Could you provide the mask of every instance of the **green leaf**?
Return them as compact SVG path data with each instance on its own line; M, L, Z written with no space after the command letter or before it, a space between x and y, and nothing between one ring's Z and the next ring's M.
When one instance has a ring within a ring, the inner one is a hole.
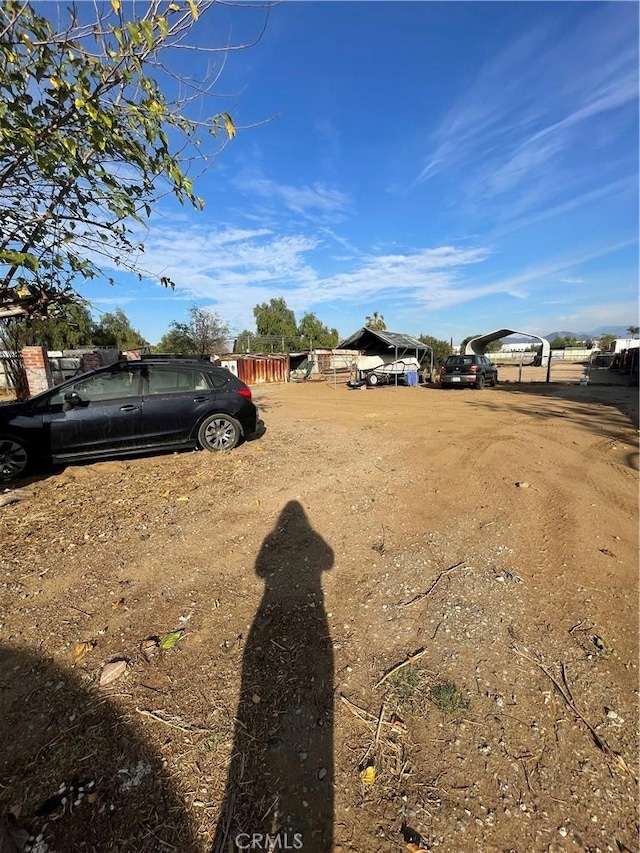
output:
M184 633L184 628L164 634L160 639L159 644L160 650L167 651L173 648L182 637Z
M153 45L154 39L153 25L149 20L145 20L140 23L140 28L141 30L147 45L149 48Z
M0 250L0 263L18 267L22 266L33 272L37 271L39 267L38 259L34 255L27 252L20 252L8 249Z

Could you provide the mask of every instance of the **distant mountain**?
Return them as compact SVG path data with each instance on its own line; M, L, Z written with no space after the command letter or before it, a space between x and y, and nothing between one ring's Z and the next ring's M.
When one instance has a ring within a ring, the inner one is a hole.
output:
M586 333L579 333L568 331L556 331L544 335L544 337L551 342L558 338L573 338L579 340L584 340L591 336Z
M579 340L597 339L606 334L611 334L616 336L616 338L627 338L627 326L604 326L585 332L557 331L544 335L550 342L559 337L573 338Z
M627 326L603 326L587 332L555 331L542 336L551 342L560 337L565 338L572 338L578 340L583 340L598 339L606 334L612 334L619 338L628 338ZM507 339L512 343L532 343L530 338L518 336L511 336Z

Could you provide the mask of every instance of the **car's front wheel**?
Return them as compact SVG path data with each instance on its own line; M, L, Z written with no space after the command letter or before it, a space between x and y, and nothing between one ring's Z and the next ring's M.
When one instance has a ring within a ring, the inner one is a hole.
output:
M198 442L202 448L213 452L234 449L239 442L242 434L240 424L233 418L225 414L214 414L205 419L198 431Z
M379 377L375 374L370 374L367 378L367 384L371 387L373 387L379 384Z
M20 439L12 437L0 438L0 481L14 479L23 475L27 470L29 463L29 456L26 445Z

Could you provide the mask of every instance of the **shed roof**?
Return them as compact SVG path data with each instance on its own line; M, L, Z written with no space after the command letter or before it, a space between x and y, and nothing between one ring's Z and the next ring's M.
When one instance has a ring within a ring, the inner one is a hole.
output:
M418 350L425 352L431 350L428 346L411 336L400 333L374 330L367 327L362 328L340 343L337 348L368 351L393 348Z

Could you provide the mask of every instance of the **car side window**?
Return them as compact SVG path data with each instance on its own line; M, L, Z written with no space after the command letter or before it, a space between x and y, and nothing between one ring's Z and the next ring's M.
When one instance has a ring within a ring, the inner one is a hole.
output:
M159 395L207 390L211 390L204 371L179 368L164 369L157 366L148 365L148 395Z
M139 396L139 378L138 371L126 370L119 370L102 373L69 385L49 398L48 405L58 405L64 403L64 395L75 391L83 402L99 402Z
M227 386L230 376L218 373L212 371L207 374L210 381L214 388L219 389L223 388Z

